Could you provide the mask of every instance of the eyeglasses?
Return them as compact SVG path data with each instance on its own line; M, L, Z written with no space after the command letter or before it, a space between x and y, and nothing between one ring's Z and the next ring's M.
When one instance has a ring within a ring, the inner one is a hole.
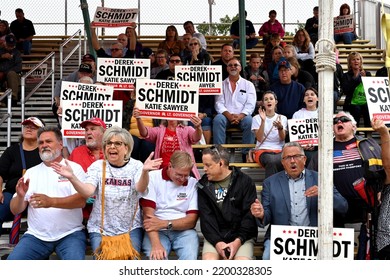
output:
M291 159L294 159L294 161L297 161L303 157L305 156L301 154L295 154L297 155L286 156L282 158L282 160L289 161L291 161Z
M113 144L115 148L119 148L123 145L127 145L126 144L120 141L110 141L106 142L106 147L111 147Z
M349 122L352 120L346 116L340 116L342 117L337 117L333 118L333 122L335 126L339 121L343 123Z
M195 46L199 44L196 42L193 43L189 43L189 47L190 46L196 45Z
M231 67L238 67L242 65L238 64L229 64L226 66Z
M178 174L175 169L171 166L172 170L174 171L173 175L176 179L181 180L187 181L189 177L189 174L183 175L185 174Z
M181 61L182 60L178 59L175 60L172 59L168 61L171 63L180 63Z
M110 49L112 53L113 52L115 51L115 52L123 49L117 48L112 48Z

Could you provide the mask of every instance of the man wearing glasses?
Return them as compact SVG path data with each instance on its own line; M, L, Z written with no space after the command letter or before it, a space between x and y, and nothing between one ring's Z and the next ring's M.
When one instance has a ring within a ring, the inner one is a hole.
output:
M119 42L113 43L110 48L110 54L107 54L105 50L100 46L97 36L95 28L91 26L90 31L91 29L91 38L92 46L95 50L97 54L98 57L102 57L123 58L121 57L130 58L135 58L136 41L135 27L131 28L130 36L129 41L130 39L130 44L129 49L125 49L126 46Z
M152 68L151 70L151 74L150 75L151 79L155 79L158 73L160 73L160 72L168 69L169 67L168 62L167 64L168 56L168 55L166 51L167 50L161 49L156 52L156 60L157 66Z
M148 193L139 200L143 211L145 234L142 247L145 254L150 260L167 260L171 250L174 250L179 260L196 260L198 256L198 250L199 244L197 232L194 228L198 218L198 199L196 186L197 180L189 175L194 164L192 158L187 152L181 151L175 151L171 157L168 167L158 170L149 172L149 178Z
M203 168L205 173L198 183L198 202L201 230L204 237L204 244L202 252L202 260L217 260L221 259L238 260L251 260L253 257L254 240L257 236L257 227L256 222L250 211L251 204L256 198L256 188L251 178L236 168L229 169L229 152L218 145L203 150L202 155Z
M261 203L257 198L251 206L251 212L253 216L257 218L258 226L263 227L270 225L314 226L318 226L318 173L309 169L305 169L306 157L303 149L298 142L290 142L285 144L282 150L282 164L285 170L277 173L264 180L261 195ZM348 210L348 203L339 193L336 188L333 188L333 202L334 212L342 214ZM271 227L268 227L264 239L264 245L263 260L270 260L270 245Z
M237 58L233 58L228 61L227 68L229 75L223 82L223 94L216 96L215 103L215 107L217 114L213 120L213 144L222 144L226 143L226 129L232 126L238 127L243 131L242 140L243 144L254 144L254 136L251 130L252 120L252 116L256 103L256 92L253 83L241 77L240 72L242 69L240 62ZM246 156L248 153L249 149L242 149L242 161L246 163Z
M171 54L169 58L169 65L168 69L164 70L160 72L156 75L156 79L165 80L174 80L175 78L175 66L178 65L182 65L182 63L181 58L179 54Z

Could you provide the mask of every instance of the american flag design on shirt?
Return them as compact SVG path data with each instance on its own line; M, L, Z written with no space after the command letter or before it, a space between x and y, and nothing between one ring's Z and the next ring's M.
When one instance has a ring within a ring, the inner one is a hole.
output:
M338 164L343 163L350 161L359 160L361 159L361 157L357 148L352 148L354 149L346 150L334 150L333 157L334 164Z

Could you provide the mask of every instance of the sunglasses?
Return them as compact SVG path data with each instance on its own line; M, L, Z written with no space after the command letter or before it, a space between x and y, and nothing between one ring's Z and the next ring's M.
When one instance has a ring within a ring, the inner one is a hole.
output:
M342 117L337 117L333 118L333 122L335 126L339 121L343 123L349 122L352 120L346 116L340 116Z
M168 62L173 63L179 63L182 61L180 59L174 60L173 59Z
M190 43L189 46L191 46L195 45L195 46L199 44L196 42L193 43Z
M111 48L111 50L110 48L111 52L122 50L123 49L115 48Z
M211 146L210 148L211 152L217 154L217 155L220 160L221 157L220 153L217 147L215 146Z
M226 66L231 67L238 67L242 65L238 64L229 64Z

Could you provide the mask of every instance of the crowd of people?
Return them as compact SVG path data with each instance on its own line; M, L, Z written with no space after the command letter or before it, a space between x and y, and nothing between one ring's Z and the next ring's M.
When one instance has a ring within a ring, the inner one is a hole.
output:
M245 66L233 53L240 43L239 22L234 22L231 27L232 42L221 46L220 60L215 60L207 51L207 43L203 35L196 32L192 21L182 24L185 32L182 38L174 25L167 26L165 37L154 51L144 47L137 37L135 23L128 27L108 49L100 45L95 29L91 27L91 41L97 55L87 54L83 56L81 65L72 74L57 82L53 102L53 114L58 118L58 127L48 127L38 117L30 117L22 122L23 132L20 143L9 147L0 157L0 183L5 183L5 189L0 191L0 231L2 223L13 219L14 215L27 212L28 229L7 259L47 259L54 252L62 259L85 259L86 245L90 242L95 258L105 258L104 246L106 238L128 234L135 259L139 259L142 252L148 259L163 260L174 250L179 259L198 259L199 241L195 226L198 220L203 237L202 259L208 260L229 259L254 259L254 245L258 236L258 228L271 225L318 226L318 147L314 145L302 145L289 139L288 119L318 119L318 78L315 71L314 45L318 37L318 6L304 27L297 31L291 45L283 42L284 30L276 18L276 10L269 11L269 20L263 24L258 33L262 37L265 50L264 57L253 53ZM176 65L222 65L222 95L200 97L199 113L188 121L147 119L142 117L136 103L136 91L114 91L113 100L123 100L123 125L110 127L100 118L92 118L79 123L86 133L83 141L75 143L63 138L61 131L61 81L96 83L96 57L129 58L146 58L151 60L151 79L174 80ZM382 259L390 258L390 246L388 226L388 186L390 178L389 134L382 121L369 119L367 105L356 105L351 103L354 91L361 83L361 77L370 76L370 72L364 70L362 55L352 51L348 57L348 72L337 74L338 80L337 90L346 95L344 111L336 112L333 120L334 140L334 182L333 193L334 227L344 227L349 223L361 223L361 236L367 236L367 216L379 202L376 198L365 200L355 186L358 180L365 180L367 187L382 195L378 221L378 256ZM230 168L230 154L222 146L226 141L226 131L230 126L242 130L242 144L256 144L254 149L242 148L242 162L256 162L266 171L261 198L257 197L255 184L252 179L238 168ZM31 38L7 34L1 47L16 50L19 42L25 54L31 45ZM375 140L355 135L362 116L366 127L371 126L379 133L382 141L382 150ZM203 176L197 167L192 145L202 140L210 146L202 150ZM246 47L251 48L259 43L252 22L246 19ZM263 260L270 259L270 226L264 238ZM358 259L366 259L367 242L360 239ZM350 14L349 6L340 8L340 16ZM19 24L23 11L16 11ZM378 166L366 168L374 161Z

